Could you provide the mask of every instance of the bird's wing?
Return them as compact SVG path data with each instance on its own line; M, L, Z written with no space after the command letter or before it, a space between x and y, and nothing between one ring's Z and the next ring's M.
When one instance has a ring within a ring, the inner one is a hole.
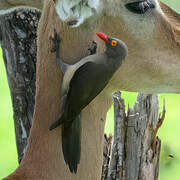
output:
M67 96L67 94L65 94L61 97L60 102L61 115L63 113L66 100Z
M81 111L81 110L89 104L104 88L108 82L107 78L106 78L105 74L107 74L103 64L97 64L93 62L86 62L86 63L79 67L75 72L69 84L69 89L67 93L61 99L61 115L59 119L54 123L50 126L50 130L51 130L57 127L66 121L72 121Z
M97 64L93 62L87 62L78 69L77 70L74 74L70 82L69 89L66 100L65 108L66 113L70 114L70 115L74 116L81 112L81 110L89 104L104 88L108 82L109 79L106 75L106 69L103 64Z

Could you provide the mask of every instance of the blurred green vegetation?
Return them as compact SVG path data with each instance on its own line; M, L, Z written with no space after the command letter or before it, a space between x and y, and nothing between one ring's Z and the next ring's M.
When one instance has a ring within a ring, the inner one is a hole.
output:
M166 101L166 109L167 111L165 120L163 125L160 129L158 135L162 141L162 145L160 165L160 180L170 180L168 179L179 180L180 178L180 143L179 139L180 125L180 95L168 94L159 94L160 106L160 111L162 108L163 97ZM15 132L13 122L13 116L12 107L7 79L5 70L2 58L2 53L0 49L0 179L6 176L16 169L18 165L17 158L17 153L15 139ZM113 108L111 108L108 114L106 126L105 130L106 134L113 133ZM136 93L132 93L122 92L122 95L125 100L126 105L130 105L132 107L136 99L137 95ZM177 11L180 12L180 0L162 0L172 7ZM173 158L169 157L171 154Z
M164 2L178 12L180 12L180 0L162 0L160 1Z
M18 164L17 161L17 154L15 138L15 133L13 121L13 117L12 106L9 89L7 81L5 68L3 62L1 48L0 50L0 180L1 178L6 176L16 168Z

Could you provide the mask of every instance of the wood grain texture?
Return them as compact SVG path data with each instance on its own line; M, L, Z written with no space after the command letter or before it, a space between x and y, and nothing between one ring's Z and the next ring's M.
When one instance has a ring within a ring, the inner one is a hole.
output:
M129 108L126 114L125 109L124 101L121 97L121 95L118 91L114 96L114 113L115 119L114 134L113 141L111 147L111 153L109 159L110 159L106 166L106 173L103 174L102 180L157 180L159 172L159 163L161 143L160 139L156 135L157 131L162 124L165 116L165 107L161 118L159 114L158 97L155 95L151 95L139 94L136 102L133 108Z

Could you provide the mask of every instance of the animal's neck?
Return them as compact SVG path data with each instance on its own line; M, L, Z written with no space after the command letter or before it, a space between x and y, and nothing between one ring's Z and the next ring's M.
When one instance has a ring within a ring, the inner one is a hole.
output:
M12 180L25 180L23 179L32 180L36 179L41 180L56 180L63 177L63 180L69 180L73 179L75 180L84 179L89 180L96 179L100 179L101 173L101 168L93 168L96 167L101 167L102 163L102 158L103 134L99 135L98 131L103 132L104 128L104 124L106 117L106 113L111 103L110 98L108 102L104 97L106 97L102 92L90 105L83 110L82 116L82 120L81 156L81 160L78 166L78 171L76 175L70 173L68 168L64 161L63 155L61 149L61 128L57 128L56 130L50 132L48 129L51 122L56 120L57 114L58 113L54 114L53 111L49 111L50 106L46 105L40 108L47 108L47 113L42 117L39 112L35 112L35 116L29 140L27 151L20 165L14 174L11 176ZM55 99L51 101L51 97L45 96L45 94L42 94L45 100L49 98L49 102L56 112L58 111L58 106L55 106L57 102L54 101ZM103 107L103 111L99 111L99 107ZM91 152L89 149L92 147ZM38 123L41 122L41 124Z
M11 180L32 180L36 179L41 180L55 180L59 179L68 180L74 179L75 180L83 179L90 180L100 179L102 163L103 145L104 140L103 138L104 124L106 116L106 113L111 104L111 97L106 95L106 91L104 91L98 95L98 97L85 108L82 113L81 158L80 163L78 167L78 171L76 175L70 173L67 165L65 164L61 148L61 127L49 132L50 125L58 119L60 112L60 94L62 75L60 72L60 68L56 65L55 54L51 53L52 42L48 39L53 35L53 30L55 27L57 31L63 38L61 45L61 56L66 60L68 59L71 64L88 54L88 49L91 45L92 36L93 32L88 32L87 29L80 28L70 29L60 21L56 14L51 0L47 0L39 23L38 46L37 76L36 83L36 100L35 109L31 131L29 138L27 150L21 163L17 170L5 180L13 179Z
M3 180L36 180L34 179L43 180L55 180L59 179L68 180L74 179L72 180L87 179L85 180L99 179L101 178L101 174L103 147L104 138L103 134L98 133L104 131L104 124L106 117L106 113L111 104L111 98L108 100L104 94L106 92L102 92L94 101L83 110L82 114L82 118L81 151L81 158L77 174L72 174L69 170L67 165L65 164L61 148L61 127L55 130L50 132L48 129L50 124L57 119L58 110L57 102L54 97L51 101L52 97L48 96L43 93L41 94L44 100L49 100L50 105L46 104L40 107L37 107L29 139L27 150L23 159L20 165L16 171L9 177ZM43 115L39 112L46 108L47 113ZM103 106L103 110L98 109ZM50 109L54 107L54 110Z

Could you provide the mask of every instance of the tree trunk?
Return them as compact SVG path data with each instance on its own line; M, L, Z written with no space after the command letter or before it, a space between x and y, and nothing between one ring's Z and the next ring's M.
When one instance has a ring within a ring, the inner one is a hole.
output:
M3 52L3 57L6 69L11 95L12 100L14 117L14 121L16 136L16 141L18 153L18 157L19 163L25 151L30 130L32 123L33 114L34 110L35 86L36 70L36 56L37 48L36 44L37 34L37 28L40 16L40 12L34 9L19 9L6 14L0 16L0 29L1 45Z
M114 110L115 120L114 133L114 137L110 136L109 140L106 139L105 144L108 150L104 151L104 163L102 176L102 180L157 180L159 172L159 163L161 143L160 139L156 135L159 128L161 126L165 116L165 104L163 107L163 111L161 117L159 114L158 97L155 95L149 95L139 94L136 102L133 109L128 108L127 114L125 110L124 100L121 98L121 94L118 92L114 94Z
M115 119L115 135L109 139L105 138L104 157L102 180L154 180L158 179L160 145L160 141L156 136L157 131L161 124L163 119L158 117L158 101L156 95L139 95L136 103L133 109L129 109L126 115L124 102L121 98L119 92L114 95ZM36 34L37 26L40 15L39 11L31 9L19 9L0 16L0 35L2 43L3 55L6 67L13 105L17 147L19 160L20 161L26 149L27 140L32 122L34 107L35 88L36 56ZM84 122L83 126L88 131L83 133L82 146L84 155L82 156L80 170L86 172L75 175L70 174L64 162L63 158L59 158L58 150L51 152L51 147L55 146L58 149L61 147L58 139L60 139L59 129L51 133L46 130L49 126L44 117L49 108L53 108L50 99L44 103L49 103L48 109L41 106L42 104L38 102L37 107L42 108L40 114L35 113L35 121L28 145L29 147L24 159L17 171L6 180L10 179L14 180L19 179L33 179L35 174L36 179L41 179L45 180L50 178L51 180L62 179L84 179L89 180L100 179L98 167L95 165L101 163L102 154L101 149L94 151L94 146L101 146L102 139L97 132L104 129L103 120L105 117L104 113L97 118L98 122L101 116L102 125ZM39 97L43 103L46 92L43 97L44 90L53 87L53 80L60 83L60 79L54 76L61 73L55 69L55 62L50 57L49 64L45 58L40 58L38 68L43 72L39 72L38 77L46 74L44 81L51 76L47 69L54 69L52 76L52 85L48 82L44 84L44 88L38 86ZM84 119L89 121L91 120L97 122L93 118L97 111L96 108L103 105L96 103L104 97L102 95L87 108L83 112ZM53 96L55 104L59 94L55 95L46 93L49 99ZM89 162L87 158L92 159L92 154L96 162ZM57 113L51 115L55 120L58 113L56 109ZM61 88L57 84L52 90ZM59 169L63 169L64 173L58 173ZM43 127L41 119L46 122L43 122L47 125ZM46 56L46 49L44 49L44 57ZM38 83L42 82L42 79L38 79ZM93 117L86 118L86 114ZM83 169L83 165L88 168Z

